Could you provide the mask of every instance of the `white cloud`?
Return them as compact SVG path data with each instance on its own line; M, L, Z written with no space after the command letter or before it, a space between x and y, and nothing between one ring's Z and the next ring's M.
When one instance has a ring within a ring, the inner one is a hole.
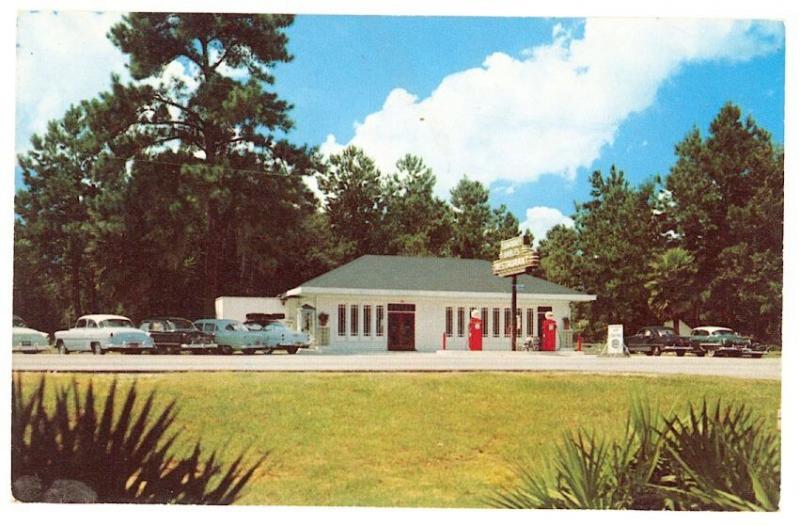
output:
M565 215L558 209L549 207L533 207L526 210L526 218L520 225L522 232L529 228L534 236L534 244L537 245L540 241L546 237L548 231L556 225L564 225L570 228L574 226L574 220Z
M518 59L503 53L490 53L481 66L446 76L429 97L423 99L399 87L389 93L382 109L354 125L354 135L350 143L364 148L384 171L391 171L397 159L408 152L422 156L437 174L437 193L444 196L464 173L487 184L499 180L514 182L534 181L543 174L554 173L573 180L577 168L587 167L598 158L603 147L613 143L618 127L631 114L646 109L653 101L660 85L684 64L709 60L744 60L779 49L783 42L783 24L727 20L623 19L588 19L583 37L575 38L558 23L553 29L553 42L524 51ZM344 147L331 135L322 146L323 153L335 152Z
M31 134L44 132L48 121L61 117L70 105L91 97L109 86L111 73L125 74L124 56L106 37L107 30L122 17L120 13L56 12L19 12L17 20L17 40L16 131L15 148L19 152L28 148Z

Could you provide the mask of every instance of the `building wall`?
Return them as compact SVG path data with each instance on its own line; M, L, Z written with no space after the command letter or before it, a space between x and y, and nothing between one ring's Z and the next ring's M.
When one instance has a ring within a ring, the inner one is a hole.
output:
M437 297L382 296L378 297L358 296L315 295L305 296L298 301L294 300L287 301L287 318L294 317L290 305L305 303L315 305L317 315L322 312L328 313L328 345L319 345L323 339L317 319L312 335L321 352L340 353L387 352L388 303L407 303L415 305L415 346L418 351L436 351L442 349L442 337L445 330L446 307L453 307L453 335L445 338L447 350L467 350L467 343L469 316L472 307L489 309L489 334L483 340L483 349L487 351L510 350L511 338L506 336L503 329L505 309L510 307L509 301L487 300L476 299L472 300L455 300ZM569 301L544 301L519 293L517 307L522 310L522 329L520 341L527 335L526 310L533 309L535 323L537 307L551 306L560 329L564 329L562 319L570 315ZM498 337L493 337L492 311L495 307L500 310L500 332ZM345 305L345 334L340 336L338 327L339 305ZM351 330L351 309L354 304L358 307L358 331L354 334ZM383 334L378 336L376 308L380 304L383 308ZM369 335L364 334L364 306L370 307L371 319ZM458 307L464 307L464 331L461 337L458 333Z
M284 313L288 317L289 315L278 297L246 297L225 296L216 298L215 303L215 313L217 319L231 319L244 321L247 313Z

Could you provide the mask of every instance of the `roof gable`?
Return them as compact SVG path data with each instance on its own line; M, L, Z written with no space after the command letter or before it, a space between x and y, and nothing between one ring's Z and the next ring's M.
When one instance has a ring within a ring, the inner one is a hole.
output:
M493 275L491 263L484 260L449 258L366 255L301 284L301 288L364 289L451 292L496 293L508 293L510 289L510 279ZM528 275L519 275L517 281L519 294L580 295L584 293L551 282Z

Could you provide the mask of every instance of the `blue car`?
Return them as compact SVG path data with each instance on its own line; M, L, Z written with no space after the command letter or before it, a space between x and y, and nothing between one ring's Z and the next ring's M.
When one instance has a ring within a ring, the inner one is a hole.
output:
M253 354L257 351L266 349L265 337L256 333L250 331L244 324L239 321L228 319L201 319L195 321L194 324L198 330L209 334L213 334L218 351L223 354L231 354L236 351L249 355Z

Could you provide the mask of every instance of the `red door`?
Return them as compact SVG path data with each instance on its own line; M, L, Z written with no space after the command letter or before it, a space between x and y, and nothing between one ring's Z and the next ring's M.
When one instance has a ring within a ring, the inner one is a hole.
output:
M389 303L387 311L387 349L391 351L411 351L415 350L415 305L411 304L393 304Z

